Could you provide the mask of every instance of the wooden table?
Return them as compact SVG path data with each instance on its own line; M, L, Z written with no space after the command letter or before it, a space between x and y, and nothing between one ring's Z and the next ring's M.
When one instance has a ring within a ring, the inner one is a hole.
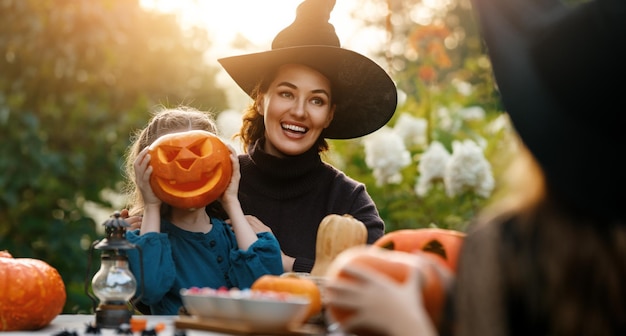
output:
M158 332L156 336L212 336L235 335L260 335L250 330L234 328L232 329L226 329L222 327L217 323L198 321L191 317L171 315L173 316L160 316L152 315L148 316L134 316L133 318L147 319L147 330L154 329L158 323L165 327L162 331ZM98 336L92 333L86 333L88 325L92 325L95 320L95 315L67 315L63 314L58 316L45 328L35 331L5 332L0 332L0 336L11 336L44 335L50 336L59 335L64 332L76 333L70 335L85 336ZM290 332L285 331L263 335L331 335L340 336L344 334L328 333L318 327L314 326L305 325L302 329ZM100 336L115 336L119 335L115 329L100 329ZM133 336L141 336L142 332L135 332Z

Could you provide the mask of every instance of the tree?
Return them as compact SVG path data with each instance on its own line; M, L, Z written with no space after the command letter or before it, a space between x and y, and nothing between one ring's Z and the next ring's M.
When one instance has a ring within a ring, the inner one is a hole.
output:
M200 29L181 30L174 16L145 11L136 0L101 0L85 1L63 0L7 0L0 4L0 99L0 241L0 249L7 249L16 257L31 257L44 260L59 270L67 286L68 300L63 312L84 312L91 305L83 292L88 248L91 242L99 237L96 223L83 211L86 200L110 207L109 201L102 197L102 190L119 188L124 153L133 130L144 126L154 106L186 104L197 108L220 111L226 108L226 95L216 87L214 80L217 69L209 67L204 60L204 52L211 46L206 33Z

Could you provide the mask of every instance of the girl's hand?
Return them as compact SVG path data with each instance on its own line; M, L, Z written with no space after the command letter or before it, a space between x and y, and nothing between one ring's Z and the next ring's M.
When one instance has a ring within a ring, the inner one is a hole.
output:
M424 307L422 294L421 292L422 284L420 267L432 267L427 261L423 264L412 268L409 276L404 283L400 283L381 273L363 266L356 265L348 265L342 270L353 278L349 280L339 278L326 281L325 290L326 304L355 311L353 315L341 323L341 328L347 332L366 329L392 336L399 335L421 335L425 336L438 335L435 327Z
M227 145L231 153L230 158L232 166L232 174L230 182L227 188L221 196L220 201L225 207L229 203L239 204L238 195L239 182L241 176L239 163L238 156L235 150L231 145Z
M134 163L135 178L137 186L141 192L144 203L145 206L156 205L160 206L161 200L157 198L152 189L150 182L150 177L152 173L153 169L150 163L151 156L148 153L148 146L139 153Z

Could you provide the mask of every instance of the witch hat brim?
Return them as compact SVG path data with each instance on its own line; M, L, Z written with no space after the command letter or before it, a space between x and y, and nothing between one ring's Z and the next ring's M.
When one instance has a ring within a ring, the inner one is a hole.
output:
M333 98L337 105L333 120L328 128L322 133L323 137L331 139L347 139L360 137L376 131L387 123L394 114L397 103L397 90L393 81L383 68L369 58L350 50L341 48L333 26L327 22L334 4L333 0L305 0L298 8L296 20L276 36L272 44L272 50L223 58L217 60L243 91L253 98L253 91L260 82L281 65L292 63L302 64L311 67L326 76L331 81Z
M360 137L373 132L377 130L388 122L394 114L397 102L397 92L394 83L385 71L370 59L350 50L331 46L318 45L283 48L269 51L218 59L220 63L242 90L251 96L255 87L265 76L269 72L283 64L294 63L306 65L318 71L327 77L332 84L334 96L338 98L338 103L333 121L328 128L324 130L323 137L333 139L346 139Z
M626 189L626 165L616 151L624 142L619 129L625 125L618 101L623 92L619 85L609 86L613 77L624 74L626 54L618 41L626 41L626 31L623 27L626 11L626 0L597 0L570 8L554 0L539 1L517 0L472 0L492 65L493 71L504 106L518 134L543 169L550 192L555 193L567 203L583 212L610 219L625 219L626 215L623 209L623 194Z

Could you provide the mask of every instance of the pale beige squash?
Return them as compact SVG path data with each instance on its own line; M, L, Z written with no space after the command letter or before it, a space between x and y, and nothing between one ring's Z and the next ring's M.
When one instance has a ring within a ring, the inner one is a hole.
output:
M318 231L316 241L316 257L314 266L311 271L311 276L325 276L330 263L334 260L339 253L351 247L359 245L365 245L367 242L367 229L363 223L348 214L341 215L335 214L329 214L321 222Z

